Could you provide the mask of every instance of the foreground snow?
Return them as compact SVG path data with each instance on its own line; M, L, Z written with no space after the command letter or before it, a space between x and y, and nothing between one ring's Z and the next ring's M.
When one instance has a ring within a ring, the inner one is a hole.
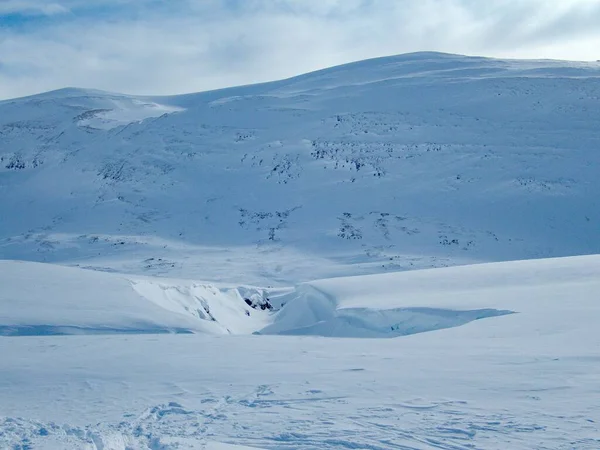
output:
M369 317L365 310L385 312L418 308L449 311L493 309L515 313L457 324L450 328L391 339L341 339L310 336L224 336L171 334L7 337L0 339L0 417L0 447L46 449L201 449L218 442L268 449L532 449L599 449L597 391L600 369L600 302L600 256L482 265L310 282L277 299L288 302L279 313L270 315L273 325L283 322L286 308L295 304L300 310L316 304L315 315L322 313L323 297L334 304L327 319L335 322L351 310L353 319ZM322 335L306 313L303 324L290 330ZM365 330L345 319L341 334Z

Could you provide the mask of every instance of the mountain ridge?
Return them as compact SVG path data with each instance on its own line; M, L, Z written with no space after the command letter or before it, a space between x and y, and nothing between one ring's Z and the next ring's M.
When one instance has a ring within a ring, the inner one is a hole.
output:
M376 57L354 61L311 71L285 78L255 83L245 84L201 91L187 93L159 95L147 94L131 94L108 90L101 90L93 88L69 86L24 96L0 100L0 103L28 98L65 93L111 95L151 99L166 99L226 91L232 89L270 85L281 83L312 76L322 73L330 72L334 69L338 70L351 69L361 65L367 65L379 62L412 62L427 59L467 59L471 61L507 63L529 63L541 65L547 65L581 67L586 67L597 70L600 66L600 60L596 61L565 60L548 58L536 59L491 57L459 54L433 51L417 51L413 52Z

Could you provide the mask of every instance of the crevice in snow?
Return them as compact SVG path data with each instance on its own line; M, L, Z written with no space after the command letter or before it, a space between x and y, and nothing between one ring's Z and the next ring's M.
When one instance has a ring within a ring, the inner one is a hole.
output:
M210 334L250 334L266 326L271 321L270 312L272 308L265 290L260 288L251 287L219 288L212 285L181 281L171 281L143 279L132 281L132 287L137 293L150 302L168 311L185 316L198 321Z

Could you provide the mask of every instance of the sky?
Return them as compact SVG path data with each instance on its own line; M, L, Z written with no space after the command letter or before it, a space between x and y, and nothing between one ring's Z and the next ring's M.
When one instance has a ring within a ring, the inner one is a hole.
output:
M600 0L163 0L0 0L0 99L12 98L65 87L92 88L124 93L160 95L195 92L229 86L274 80L361 59L419 51L436 51L482 56L514 58L543 58L596 61L600 59Z

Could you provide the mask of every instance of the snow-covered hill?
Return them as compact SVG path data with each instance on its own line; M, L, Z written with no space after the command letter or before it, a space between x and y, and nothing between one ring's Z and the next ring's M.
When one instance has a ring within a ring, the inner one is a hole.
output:
M264 285L288 284L320 278L479 262L600 253L600 64L544 61L506 61L432 53L419 53L353 63L277 82L174 97L137 97L87 90L67 89L0 103L0 258L51 262L131 273Z

